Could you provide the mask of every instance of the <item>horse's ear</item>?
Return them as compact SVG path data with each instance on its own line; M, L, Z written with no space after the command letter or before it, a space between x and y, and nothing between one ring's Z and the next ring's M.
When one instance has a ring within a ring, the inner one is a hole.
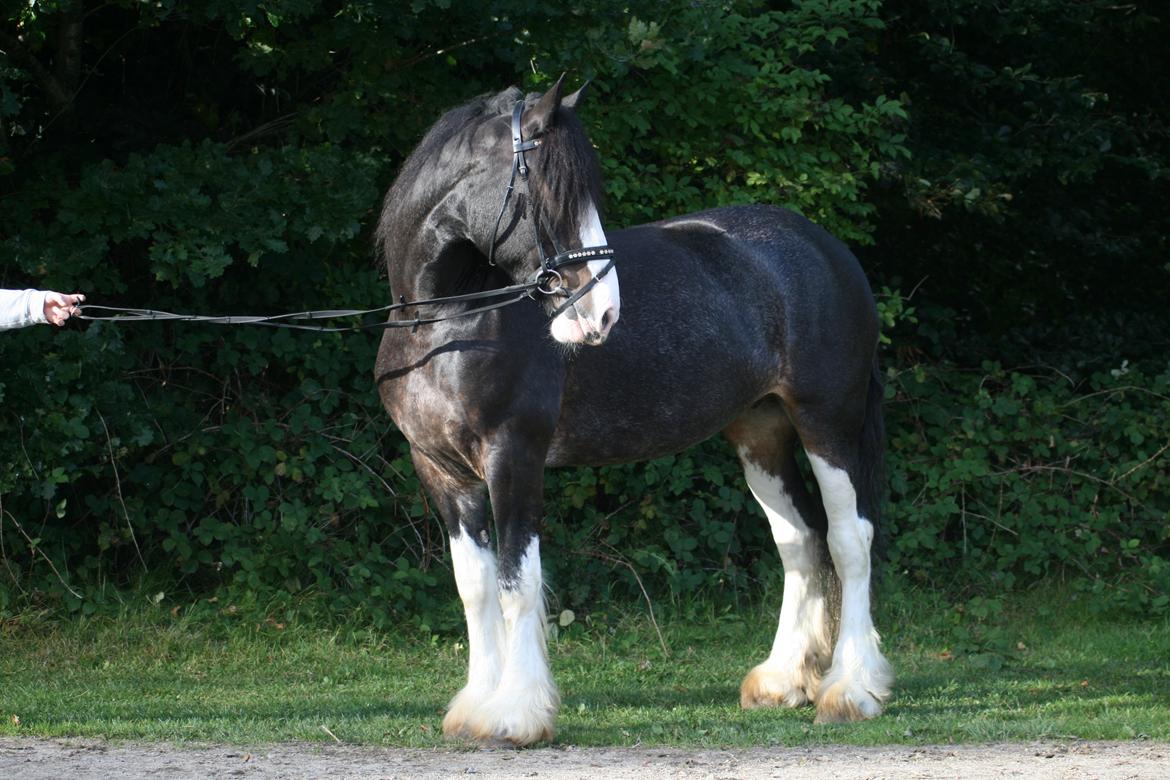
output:
M546 130L554 124L556 113L562 101L562 86L565 75L563 72L556 82L538 100L535 105L526 111L524 115L524 136L530 138Z
M577 110L589 87L591 80L586 80L579 89L564 98L561 102L562 106L573 110Z

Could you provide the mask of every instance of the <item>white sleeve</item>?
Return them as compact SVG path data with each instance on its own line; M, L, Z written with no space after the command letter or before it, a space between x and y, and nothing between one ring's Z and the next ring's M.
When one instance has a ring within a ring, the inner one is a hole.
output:
M44 311L46 291L28 289L26 290L0 290L0 330L23 327L34 324L47 322Z

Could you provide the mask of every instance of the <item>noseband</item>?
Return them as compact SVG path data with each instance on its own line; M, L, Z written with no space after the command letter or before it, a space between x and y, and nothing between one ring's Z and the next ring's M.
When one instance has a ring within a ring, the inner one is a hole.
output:
M554 318L573 306L608 274L614 265L614 251L608 246L594 246L562 251L556 241L555 233L546 226L533 200L536 246L540 261L540 268L530 279L535 291L550 297L566 297L566 301L552 313ZM509 181L494 229L488 256L489 264L494 265L494 253L500 226L509 201L517 185L517 174L530 199L532 194L528 189L528 175L529 171L524 152L532 151L542 144L539 138L525 140L522 133L521 120L524 107L524 101L517 101L514 106L511 121L513 153L514 157ZM574 292L565 289L560 268L608 258L608 262L601 271ZM540 237L541 225L557 253L552 258L546 256Z

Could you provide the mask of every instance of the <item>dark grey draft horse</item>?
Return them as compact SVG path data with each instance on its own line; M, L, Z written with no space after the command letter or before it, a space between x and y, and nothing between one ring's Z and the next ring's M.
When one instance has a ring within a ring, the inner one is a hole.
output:
M470 658L466 684L450 703L444 733L521 745L553 738L559 697L548 666L539 542L545 467L631 462L677 452L722 431L739 454L747 482L771 525L785 573L777 634L768 658L748 673L740 688L743 707L816 705L818 721L851 721L879 715L893 679L870 613L870 550L879 510L884 431L875 354L879 326L871 291L856 259L842 243L798 214L765 205L719 208L605 234L599 215L601 180L596 156L576 114L583 90L563 97L560 80L544 94L524 95L515 88L477 98L441 117L412 153L386 196L377 232L393 295L408 301L471 294L471 298L432 304L425 316L441 322L385 330L375 372L383 404L409 442L419 478L448 527L455 579L466 614ZM507 306L486 307L475 292L520 288L520 299ZM795 457L798 440L812 465L820 500L805 487ZM390 315L397 325L423 315L408 308Z

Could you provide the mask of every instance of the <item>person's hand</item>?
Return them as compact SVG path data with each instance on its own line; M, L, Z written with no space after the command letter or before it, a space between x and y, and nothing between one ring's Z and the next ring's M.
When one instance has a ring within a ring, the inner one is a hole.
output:
M77 304L84 302L85 298L84 294L64 294L50 291L45 294L44 309L44 314L48 322L61 327L71 316L77 312Z

